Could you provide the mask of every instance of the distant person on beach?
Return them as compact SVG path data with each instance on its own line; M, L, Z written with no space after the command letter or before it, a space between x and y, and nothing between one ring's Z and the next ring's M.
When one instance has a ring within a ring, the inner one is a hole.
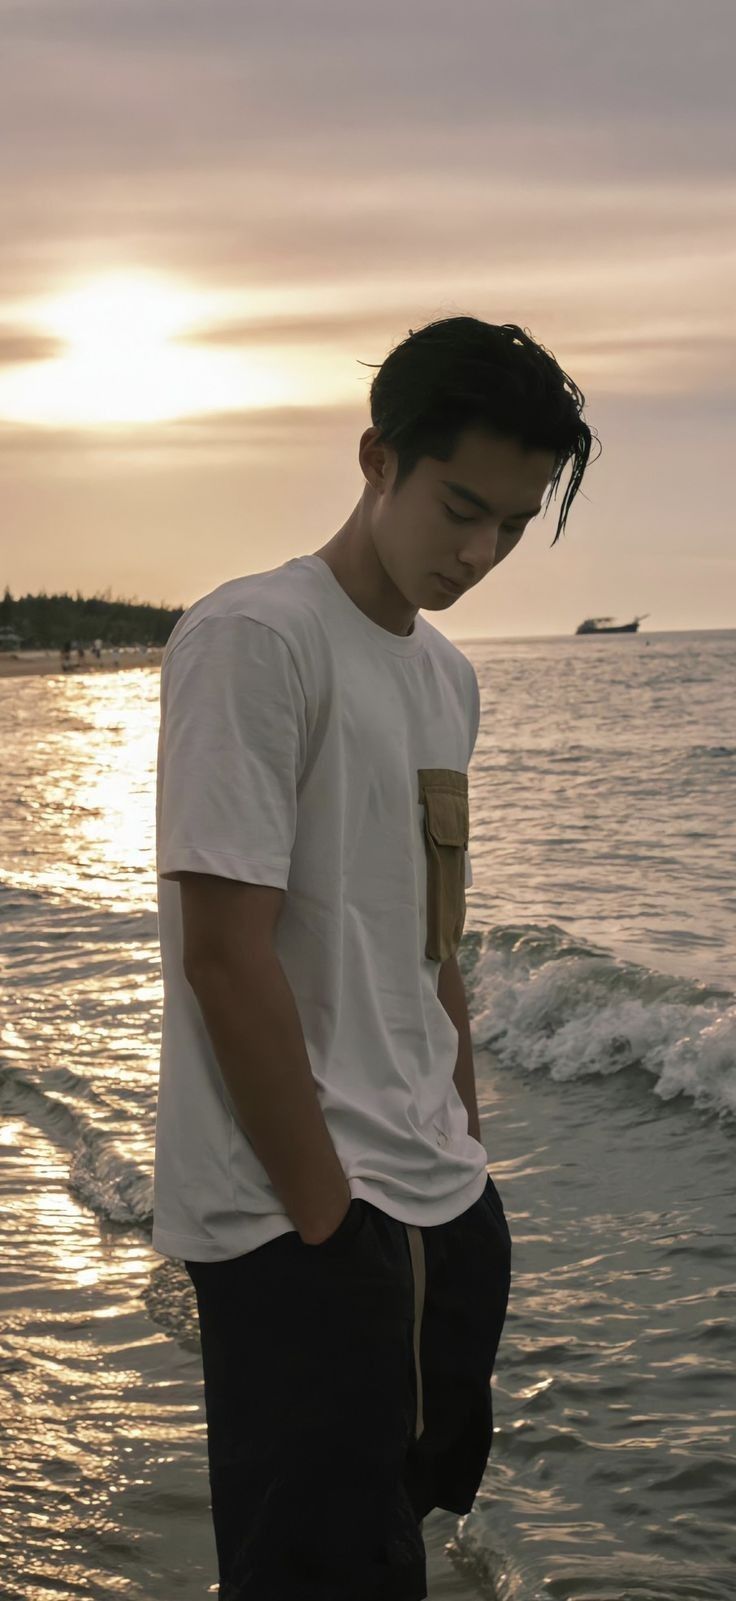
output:
M169 636L162 663L156 810L158 917L164 996L154 1175L153 1246L183 1263L196 1295L201 1341L212 1513L222 1601L422 1601L427 1596L423 1520L434 1508L470 1512L493 1444L492 1376L510 1292L512 1240L481 1137L465 988L458 958L471 882L468 771L479 729L480 697L474 666L422 612L442 613L511 554L572 461L555 544L587 466L592 439L577 386L521 328L460 316L411 332L384 360L370 388L371 423L356 446L363 493L339 530L316 550L267 571L227 580L189 606Z
M67 671L71 665L72 644L69 640L62 645L60 653L60 664L63 671Z

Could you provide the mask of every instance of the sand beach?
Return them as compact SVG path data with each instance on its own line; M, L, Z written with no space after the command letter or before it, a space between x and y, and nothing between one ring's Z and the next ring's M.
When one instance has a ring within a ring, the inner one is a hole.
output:
M38 676L44 674L57 674L63 676L76 676L143 666L160 666L164 647L120 647L116 653L111 649L103 649L99 661L88 649L83 660L79 662L75 654L68 668L62 667L60 650L8 652L0 652L0 678Z

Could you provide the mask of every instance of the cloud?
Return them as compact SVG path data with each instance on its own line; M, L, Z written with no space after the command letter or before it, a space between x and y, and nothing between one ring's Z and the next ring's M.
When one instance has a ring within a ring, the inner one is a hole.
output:
M13 140L5 142L8 179L30 170L71 173L204 170L219 159L247 171L277 159L319 184L315 162L342 173L425 169L455 175L499 158L510 173L652 173L673 170L713 175L731 170L733 74L736 14L730 0L620 0L609 8L568 0L465 0L453 7L427 0L396 6L394 0L378 0L369 8L346 7L343 0L247 0L173 0L155 5L134 0L6 0L3 10L3 117Z
M232 451L242 446L282 450L334 438L337 432L346 431L357 439L360 430L371 422L360 406L335 406L284 407L196 414L153 424L116 424L64 427L3 423L0 433L0 454L14 455L18 452L62 457L67 460L73 457L158 453L173 456L178 451L188 453L199 448L210 450L218 446Z
M48 360L63 354L64 345L54 338L39 334L32 330L7 331L0 328L0 368Z

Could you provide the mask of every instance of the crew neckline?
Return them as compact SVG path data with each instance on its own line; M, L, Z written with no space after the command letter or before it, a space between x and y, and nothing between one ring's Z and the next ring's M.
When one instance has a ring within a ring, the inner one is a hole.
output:
M423 621L418 612L415 618L412 634L398 635L382 627L365 614L350 598L327 563L318 555L308 554L294 559L318 575L345 613L358 626L378 645L396 655L411 656L424 648Z

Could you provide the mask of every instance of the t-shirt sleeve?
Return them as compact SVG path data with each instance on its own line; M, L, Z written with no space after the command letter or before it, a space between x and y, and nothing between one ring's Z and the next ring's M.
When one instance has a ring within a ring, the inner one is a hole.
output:
M471 665L470 728L468 765L472 759L474 752L479 728L480 716L480 698L478 680L474 669Z
M470 709L469 732L469 749L468 766L472 759L478 735L480 716L480 699L478 682L475 670L469 662L470 670ZM473 885L473 871L470 853L465 851L465 888Z
M177 643L162 668L157 803L157 876L171 879L182 869L286 889L297 822L297 784L307 755L306 699L294 660L284 638L268 625L241 615L205 617Z

